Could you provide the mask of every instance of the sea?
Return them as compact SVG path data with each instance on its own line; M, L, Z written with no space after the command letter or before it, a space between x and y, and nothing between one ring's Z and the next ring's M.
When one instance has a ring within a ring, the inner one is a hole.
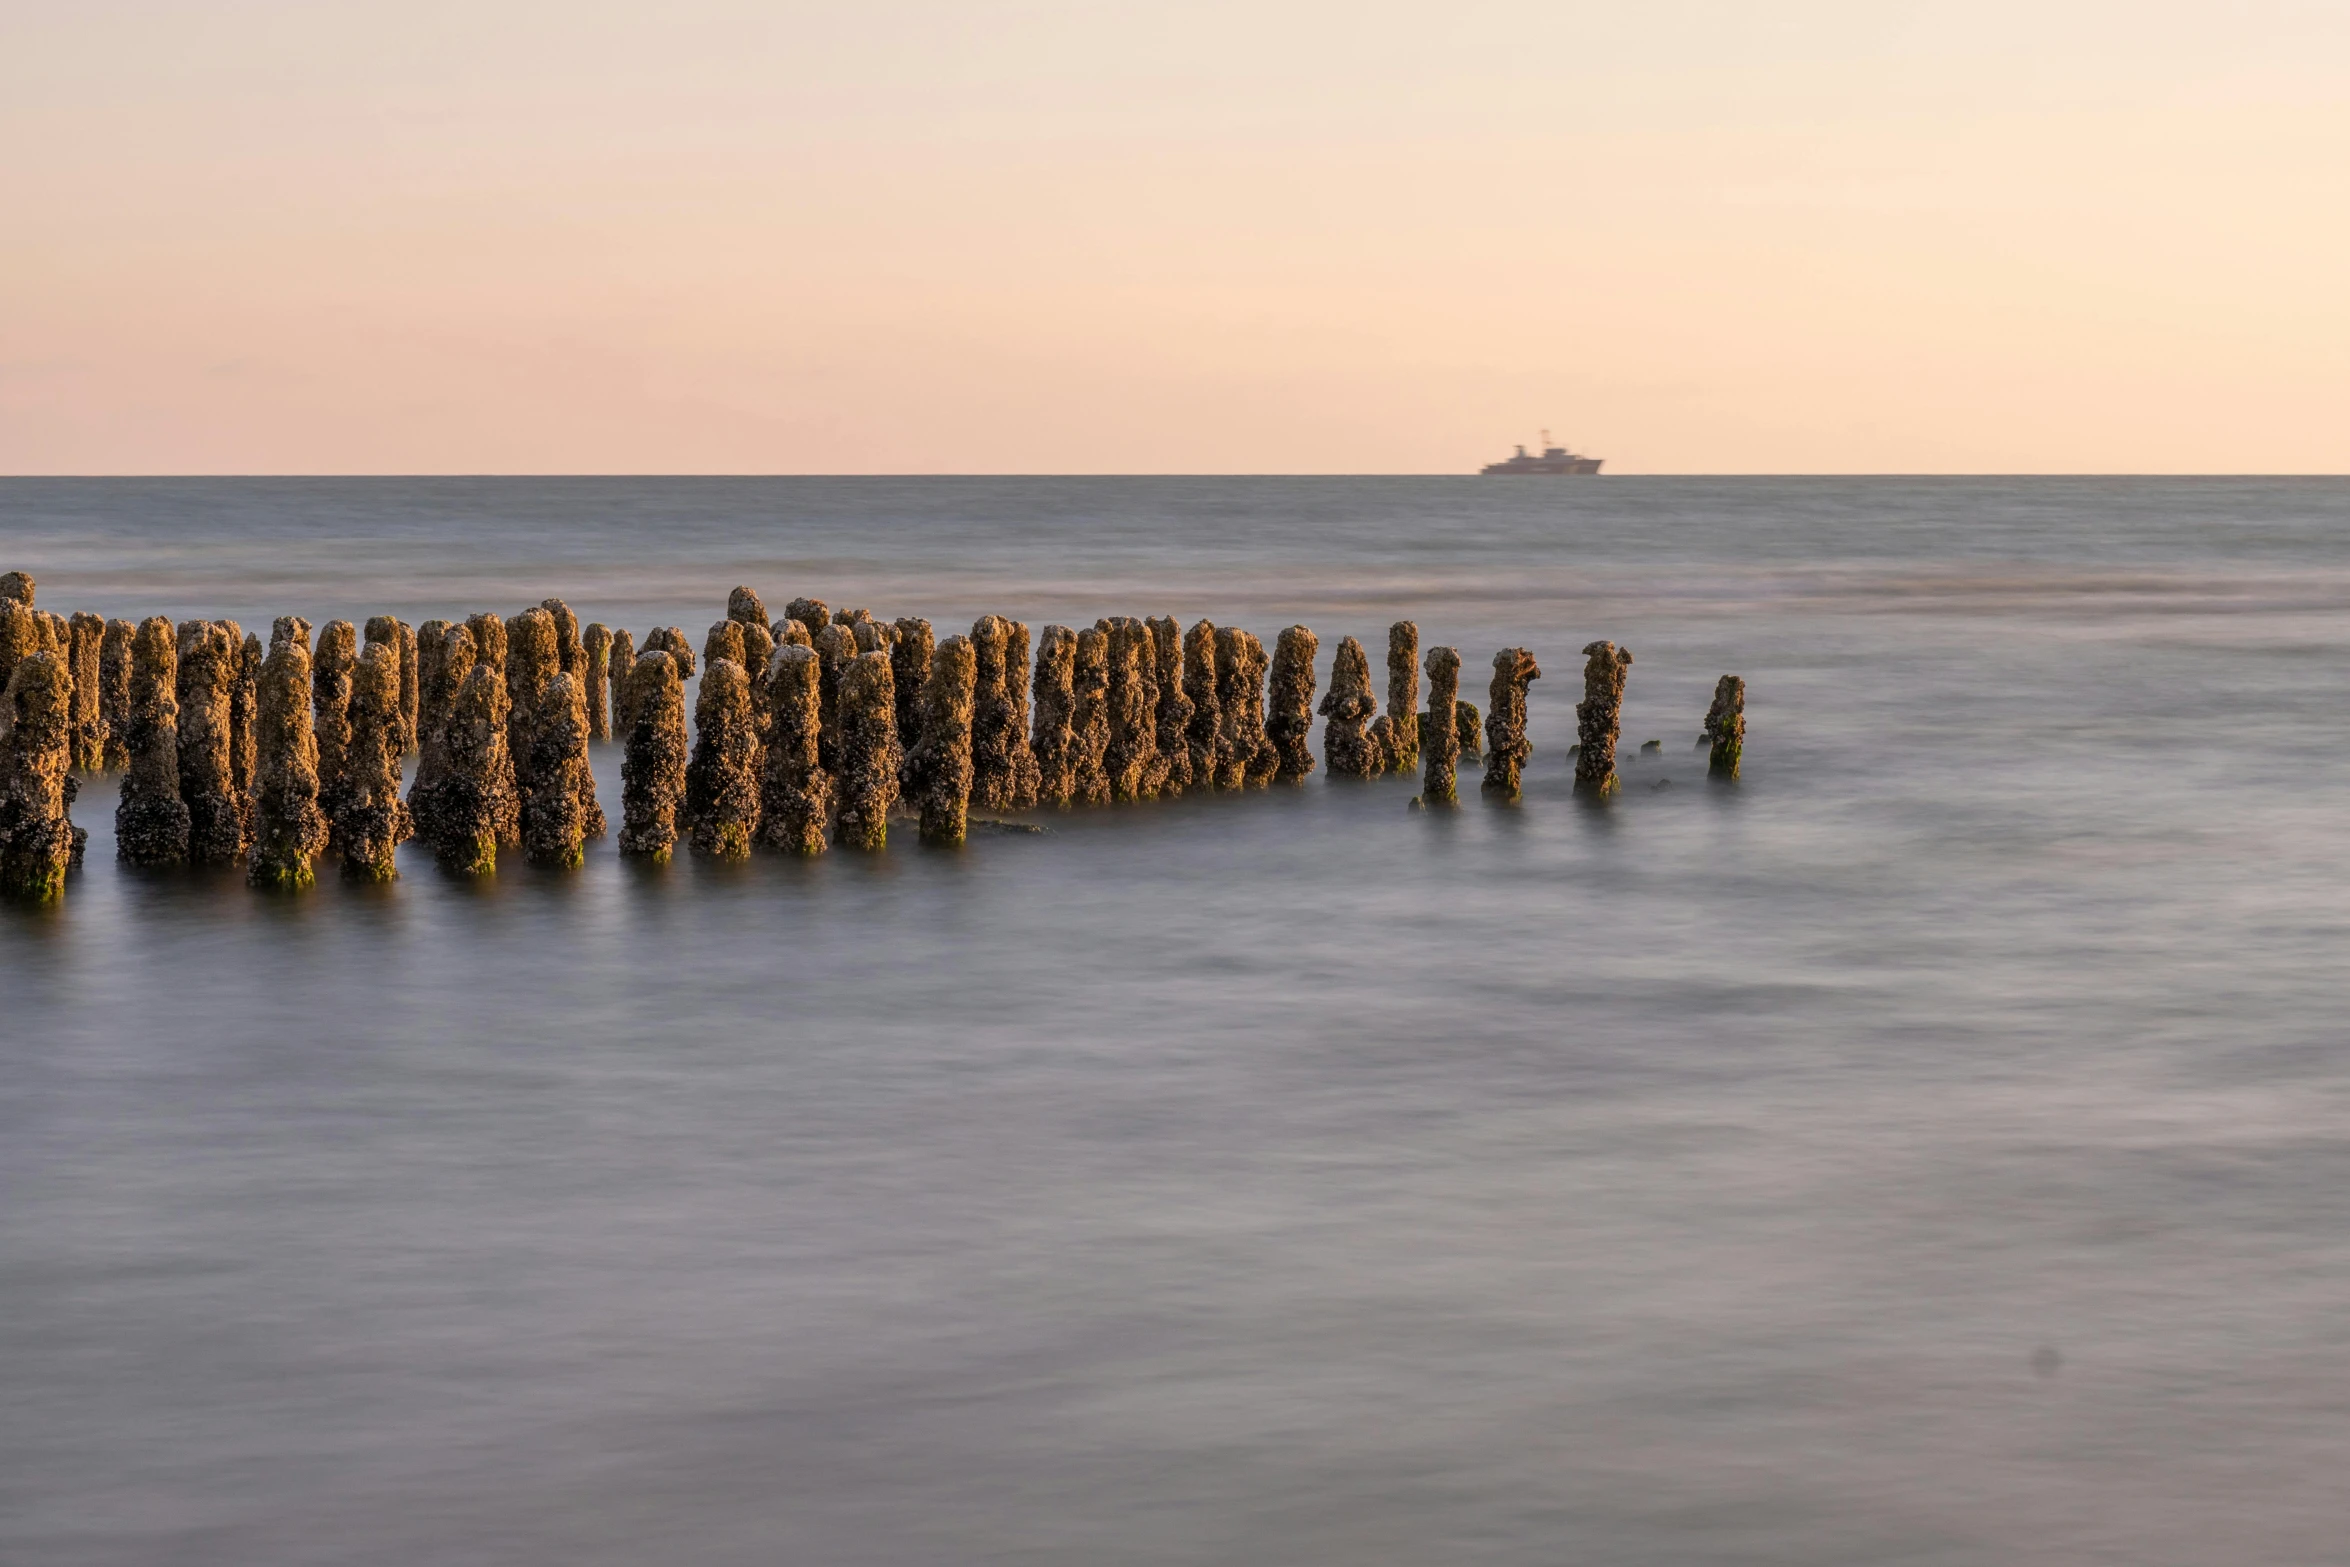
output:
M1382 650L1392 620L1460 650L1472 702L1504 646L1538 659L1523 796L1415 811L1416 779L1336 780L1029 817L1047 830L792 861L625 863L607 838L579 868L454 881L410 844L397 882L263 896L233 871L133 871L115 860L112 778L82 780L88 859L58 908L0 910L0 1559L14 1567L276 1567L1647 1564L2305 1564L2350 1558L2350 480L1610 478L0 480L0 567L31 570L44 608L126 617L454 617L564 597L584 621L702 635L736 584L960 628L991 611L1043 626L1127 613L1316 633ZM1569 761L1587 643L1631 649L1619 795L1578 800ZM1744 776L1709 783L1698 727L1721 674L1748 682ZM618 821L620 754L596 746L597 787Z

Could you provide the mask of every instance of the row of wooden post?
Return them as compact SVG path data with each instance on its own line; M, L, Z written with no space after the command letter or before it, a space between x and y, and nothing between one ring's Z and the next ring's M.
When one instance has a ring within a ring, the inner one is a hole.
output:
M56 897L87 836L70 822L75 769L124 771L115 831L120 858L136 864L243 863L256 886L308 886L323 856L359 880L394 877L397 845L419 836L452 871L486 874L509 848L544 866L575 866L606 828L589 763L590 740L623 742L621 853L665 860L680 838L706 856L884 847L892 811L908 805L924 842L961 843L970 813L1109 803L1302 780L1318 765L1308 739L1318 711L1330 772L1354 778L1418 769L1423 806L1455 803L1460 758L1485 759L1484 791L1514 798L1527 756L1526 693L1541 671L1523 647L1495 654L1486 715L1460 698L1457 649L1420 650L1412 621L1389 628L1383 713L1362 644L1344 637L1317 709L1314 633L1291 625L1270 653L1243 629L1109 616L1082 630L1051 624L1033 646L1025 623L991 615L940 641L929 623L795 598L774 621L755 591L737 587L699 654L678 627L656 628L639 651L627 631L585 626L556 598L511 617L326 624L280 617L267 644L230 621L65 619L36 609L31 578L9 572L0 588L0 886L16 897ZM1588 646L1574 770L1578 792L1610 794L1629 653L1600 641ZM1714 776L1735 778L1743 739L1743 681L1725 675L1705 723ZM690 746L682 687L700 671ZM403 800L402 756L419 757Z

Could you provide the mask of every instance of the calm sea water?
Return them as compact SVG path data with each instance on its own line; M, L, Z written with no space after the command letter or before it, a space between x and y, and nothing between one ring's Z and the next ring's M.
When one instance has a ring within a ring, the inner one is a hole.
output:
M1523 642L1543 661L1524 802L1413 814L1402 779L1094 811L965 850L644 869L599 846L583 871L454 884L411 848L397 885L265 900L231 875L132 874L113 863L111 783L85 790L90 862L59 912L0 914L0 1559L12 1564L511 1564L2303 1563L2350 1560L2350 728L2350 482L947 480L0 483L0 564L35 571L46 607L124 615L452 615L564 595L587 620L706 627L735 583L956 623L1167 613L1243 624L1376 639L1399 614L1463 650L1476 701L1493 648ZM1579 647L1601 636L1633 648L1625 795L1597 811L1568 797ZM1692 743L1715 676L1751 682L1746 780L1709 788ZM597 749L598 782L617 820L618 755Z

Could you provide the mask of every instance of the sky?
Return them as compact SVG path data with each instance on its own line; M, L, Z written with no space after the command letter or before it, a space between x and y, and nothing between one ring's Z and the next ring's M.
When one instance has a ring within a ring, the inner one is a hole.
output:
M2198 0L1420 0L860 0L855 4L489 0L0 0L0 473L1465 473L1547 430L1623 472L2350 472L2350 3Z

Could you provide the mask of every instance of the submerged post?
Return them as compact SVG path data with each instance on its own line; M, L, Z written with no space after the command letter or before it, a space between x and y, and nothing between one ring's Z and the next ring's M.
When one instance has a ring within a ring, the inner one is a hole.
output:
M1531 751L1526 737L1528 684L1542 674L1532 654L1524 648L1505 648L1494 655L1487 721L1487 767L1482 786L1485 792L1514 800L1520 792L1522 767Z
M1704 723L1704 732L1709 745L1708 776L1734 782L1739 776L1745 730L1745 681L1739 676L1723 675L1719 680Z
M1456 702L1461 661L1457 649L1440 645L1429 651L1424 662L1430 685L1430 714L1446 716L1421 729L1423 774L1420 801L1426 807L1457 804L1457 766L1461 748L1457 725L1448 719Z
M1615 792L1621 784L1615 770L1615 754L1619 733L1621 704L1633 655L1606 640L1586 645L1585 698L1577 707L1579 749L1576 760L1574 789L1579 793L1603 798Z

